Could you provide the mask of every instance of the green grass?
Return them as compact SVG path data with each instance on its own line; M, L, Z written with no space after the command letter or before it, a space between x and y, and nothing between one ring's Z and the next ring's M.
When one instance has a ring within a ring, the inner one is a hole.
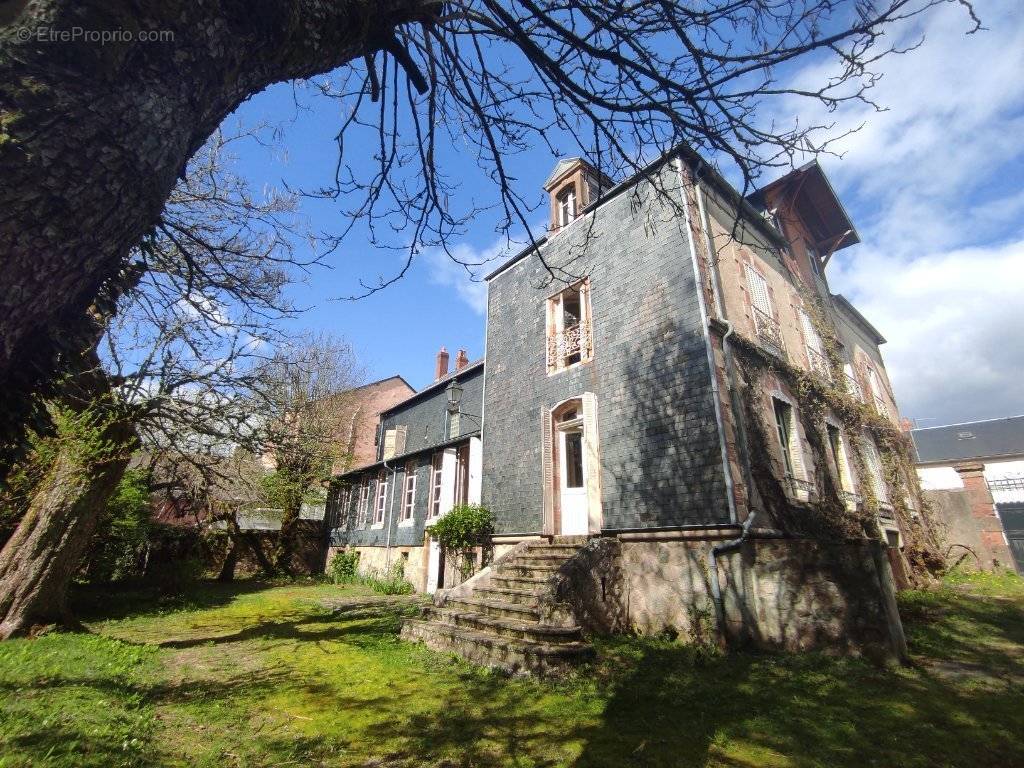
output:
M564 680L544 682L494 674L396 639L403 615L416 608L409 598L385 598L357 585L202 585L184 599L163 602L141 591L83 592L77 604L92 633L54 634L0 644L0 766L346 766L462 768L500 766L795 766L1024 766L1024 582L1018 579L955 575L935 591L907 593L900 598L915 665L884 670L860 660L818 655L713 654L663 640L601 640L598 661Z

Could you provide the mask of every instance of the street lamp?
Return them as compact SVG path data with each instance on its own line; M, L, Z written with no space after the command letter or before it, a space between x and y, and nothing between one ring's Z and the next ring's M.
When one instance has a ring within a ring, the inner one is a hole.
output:
M451 413L456 413L459 411L463 392L463 387L457 381L453 379L446 389L448 404L448 411Z

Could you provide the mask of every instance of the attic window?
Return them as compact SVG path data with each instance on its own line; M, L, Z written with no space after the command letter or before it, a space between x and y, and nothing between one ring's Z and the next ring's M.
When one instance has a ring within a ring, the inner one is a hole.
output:
M557 197L558 215L559 226L565 226L575 219L577 215L577 204L575 186L571 185L562 190Z

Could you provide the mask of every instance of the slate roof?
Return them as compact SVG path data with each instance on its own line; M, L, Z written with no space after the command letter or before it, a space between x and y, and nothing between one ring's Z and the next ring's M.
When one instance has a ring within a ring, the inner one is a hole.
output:
M911 434L919 464L949 462L972 459L985 459L1001 457L1024 456L1024 415L1004 418L912 430Z

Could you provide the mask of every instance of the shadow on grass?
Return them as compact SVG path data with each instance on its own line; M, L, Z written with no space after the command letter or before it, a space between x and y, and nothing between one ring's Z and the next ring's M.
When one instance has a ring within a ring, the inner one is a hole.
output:
M84 621L118 620L163 613L170 611L206 609L225 606L241 595L254 593L282 586L281 583L253 579L224 583L213 581L203 581L188 585L182 592L168 593L159 584L136 582L102 585L76 585L71 594L71 605L77 617Z

